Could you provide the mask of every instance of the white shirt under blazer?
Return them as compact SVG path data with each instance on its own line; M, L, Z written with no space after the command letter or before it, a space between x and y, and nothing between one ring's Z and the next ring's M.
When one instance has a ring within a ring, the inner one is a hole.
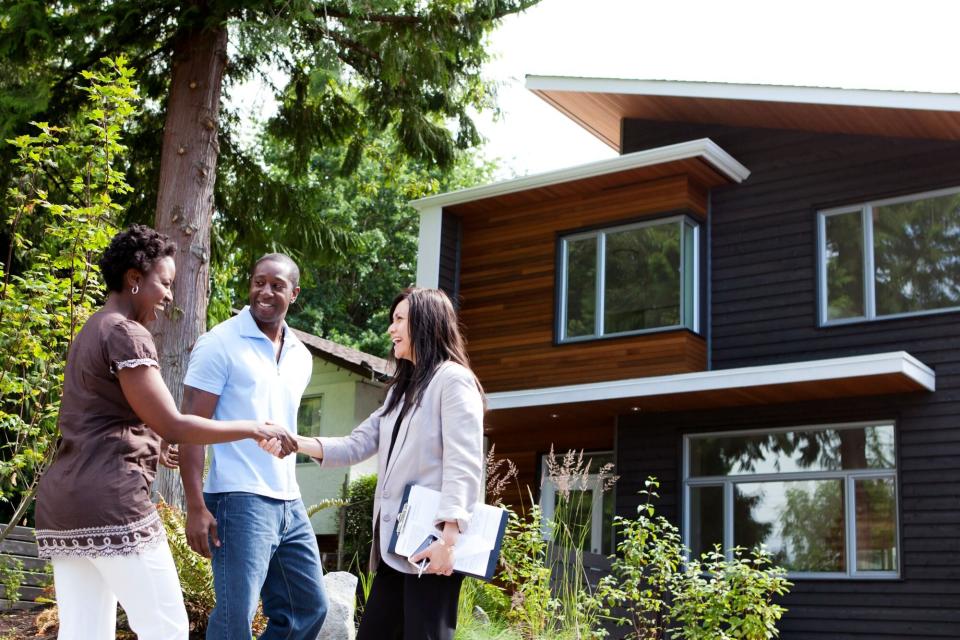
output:
M371 568L375 569L380 557L391 567L405 573L416 573L415 569L404 557L387 552L405 487L412 482L441 492L440 506L435 516L436 522L456 521L462 533L468 528L474 506L482 497L481 488L483 457L483 400L473 374L468 368L450 361L440 364L424 391L419 406L412 406L404 415L389 463L388 456L393 428L402 406L402 401L389 413L382 414L387 402L345 437L317 437L323 448L322 467L333 467L351 465L378 454L378 476L373 511L375 532L379 521L379 539L371 552Z

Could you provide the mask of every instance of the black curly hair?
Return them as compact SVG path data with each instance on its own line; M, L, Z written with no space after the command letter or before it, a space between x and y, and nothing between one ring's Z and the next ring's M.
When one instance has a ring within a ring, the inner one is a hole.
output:
M175 254L177 247L168 237L145 225L133 224L126 229L116 234L104 252L98 264L109 291L119 292L123 290L123 277L129 268L134 268L146 274L158 260Z

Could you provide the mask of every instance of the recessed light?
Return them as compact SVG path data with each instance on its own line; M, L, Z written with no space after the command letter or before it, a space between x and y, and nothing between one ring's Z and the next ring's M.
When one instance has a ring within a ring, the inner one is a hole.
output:
M630 408L630 410L633 412L638 412L642 409L640 407L636 406Z
M559 418L559 414L555 413L553 413L549 416L554 419L555 419Z

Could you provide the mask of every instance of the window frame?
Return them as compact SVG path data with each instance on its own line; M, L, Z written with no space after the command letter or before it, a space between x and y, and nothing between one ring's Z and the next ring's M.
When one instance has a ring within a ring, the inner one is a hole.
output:
M623 224L595 228L563 234L558 238L557 277L557 301L555 331L556 344L570 344L682 329L687 329L695 333L700 332L700 267L701 223L688 214L681 213ZM678 299L680 318L680 324L611 333L603 333L604 318L606 235L653 226L666 225L671 223L680 224L680 266L679 279L680 283ZM596 238L596 265L594 334L571 337L566 336L567 318L567 287L568 281L567 242ZM685 271L688 257L690 257L692 300L691 309L686 309ZM687 232L692 233L692 256L687 256Z
M798 425L765 429L749 429L688 433L683 435L682 470L682 542L689 550L691 545L691 487L723 486L723 549L728 559L732 559L731 550L734 544L733 500L734 485L740 482L751 483L797 480L842 480L844 495L845 572L790 571L787 575L788 579L813 580L897 580L901 578L903 562L903 538L901 534L901 495L899 479L899 431L895 420L873 420L856 422ZM795 431L815 431L851 429L892 425L894 436L894 467L890 469L865 469L708 476L690 478L691 441L713 437L730 437L780 433ZM857 571L856 503L855 482L863 479L892 479L895 505L894 524L897 569L893 571Z
M960 311L960 305L949 307L884 315L877 315L876 310L875 259L874 249L873 209L877 207L951 195L960 193L960 186L941 189L835 207L817 211L817 262L818 284L818 319L820 327L835 326L864 322L948 313ZM853 213L859 211L862 230L863 254L863 283L864 315L853 317L830 320L827 316L829 310L826 250L826 219L832 216Z

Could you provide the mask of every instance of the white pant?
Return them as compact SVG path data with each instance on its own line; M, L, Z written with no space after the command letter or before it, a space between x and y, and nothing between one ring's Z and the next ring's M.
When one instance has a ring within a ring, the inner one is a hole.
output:
M52 560L60 624L58 640L111 640L115 638L117 599L127 614L130 626L140 640L188 640L189 627L178 576L169 548L165 543L160 543L141 553L125 556L88 558L80 557L57 557Z

